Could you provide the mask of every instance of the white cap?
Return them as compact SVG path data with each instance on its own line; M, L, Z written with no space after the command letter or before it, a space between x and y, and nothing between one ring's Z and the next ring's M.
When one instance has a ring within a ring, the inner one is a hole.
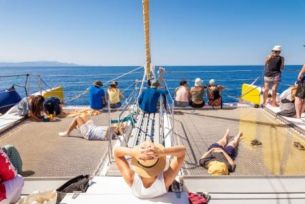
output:
M281 51L281 46L279 45L275 45L272 50L273 51Z
M212 79L209 81L209 85L215 85L215 81L216 80Z
M194 85L197 86L202 86L202 80L200 78L196 78L195 81Z

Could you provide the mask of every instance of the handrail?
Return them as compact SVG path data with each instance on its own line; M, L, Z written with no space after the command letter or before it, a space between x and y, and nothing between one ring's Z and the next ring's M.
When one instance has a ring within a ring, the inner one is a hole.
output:
M140 66L130 71L119 76L105 82L105 84L107 84L111 83L111 82L119 79L134 72L143 68L143 66Z
M114 81L123 77L136 71L143 68L141 67L143 66L140 66L130 71L119 76L105 82L105 84L109 84L112 81ZM87 93L88 91L87 89L85 90L71 99L66 101L66 103L72 102L72 101L76 100Z

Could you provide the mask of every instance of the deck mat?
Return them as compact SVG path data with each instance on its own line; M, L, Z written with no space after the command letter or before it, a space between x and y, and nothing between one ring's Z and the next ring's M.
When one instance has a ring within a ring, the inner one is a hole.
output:
M64 118L54 122L32 122L28 120L20 124L16 127L0 136L0 146L7 144L12 144L17 148L21 155L23 162L24 175L34 177L70 177L82 174L93 174L99 165L102 159L105 155L107 151L108 143L107 141L88 141L79 137L80 135L78 131L74 130L71 135L76 137L59 137L57 132L65 130L67 126L71 123L72 118ZM107 114L102 114L93 118L97 125L107 125Z
M203 153L207 151L208 146L215 142L223 136L226 128L230 128L231 136L236 135L240 129L244 134L241 140L236 161L237 166L235 172L231 173L232 176L258 176L305 175L305 152L295 148L293 144L296 141L305 144L304 138L296 132L289 126L279 121L273 116L262 109L248 108L239 108L231 110L196 110L194 111L190 110L178 111L175 115L175 133L180 142L187 147L186 165L185 172L188 175L208 175L207 170L198 166L198 161ZM260 146L251 146L251 139L257 139L264 143Z

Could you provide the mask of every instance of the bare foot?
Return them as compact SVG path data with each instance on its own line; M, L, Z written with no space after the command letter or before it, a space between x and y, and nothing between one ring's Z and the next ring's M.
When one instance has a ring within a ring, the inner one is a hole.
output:
M279 104L277 103L272 103L272 106L275 107L279 107Z

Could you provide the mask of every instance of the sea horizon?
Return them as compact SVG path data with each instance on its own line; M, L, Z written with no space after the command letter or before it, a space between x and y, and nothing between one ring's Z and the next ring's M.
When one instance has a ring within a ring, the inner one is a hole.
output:
M65 94L65 101L68 101L67 105L88 105L88 97L87 94L74 101L69 100L85 90L96 80L100 80L104 82L104 89L108 88L106 83L138 67L139 66L75 66L68 67L64 66L36 67L29 67L11 67L1 68L1 72L0 76L1 82L0 87L1 91L14 85L21 96L24 96L24 91L25 75L30 74L28 85L29 87L29 93L33 93L39 91L39 89L45 89L50 87L63 86ZM223 93L224 102L237 102L239 99L242 83L248 83L250 84L256 81L256 85L263 86L263 75L264 65L239 65L235 66L231 65L227 66L222 65L204 66L187 66L183 65L177 66L161 66L166 68L165 77L171 94L174 95L175 88L179 85L180 80L187 80L190 87L193 86L194 79L198 77L203 79L203 84L207 85L210 79L215 79L217 84L225 86ZM132 73L117 80L119 84L120 89L124 91L125 96L128 96L134 88L131 82L137 81L141 81L143 77L143 68ZM279 90L281 92L294 83L298 73L301 68L299 65L287 65L283 72ZM38 76L40 76L46 84L42 88ZM16 77L4 77L10 75L16 75Z

